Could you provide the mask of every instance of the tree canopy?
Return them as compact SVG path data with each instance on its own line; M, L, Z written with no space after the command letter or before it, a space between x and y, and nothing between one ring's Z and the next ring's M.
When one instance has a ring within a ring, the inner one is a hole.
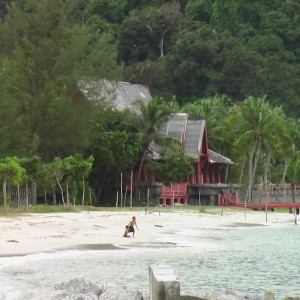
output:
M65 161L67 157L81 157L83 162L93 156L92 168L87 179L98 201L105 185L109 187L108 194L118 186L120 172L129 178L131 170L143 159L150 142L158 136L158 128L166 115L165 107L174 112L185 112L194 118L205 117L208 131L209 148L240 162L230 172L230 181L247 182L250 186L258 180L283 182L285 177L294 178L291 174L299 148L300 88L300 5L297 0L254 0L250 2L245 0L141 0L1 0L0 5L0 158L17 156L31 181L45 175L51 169L54 178L45 179L43 185L47 190L59 183L61 191L65 191L69 183ZM104 79L142 84L148 87L157 102L140 103L140 116L128 111L120 112L85 98L77 83L82 79L95 81ZM170 167L166 164L152 166L158 172ZM186 160L177 160L185 166ZM243 171L247 163L248 173Z

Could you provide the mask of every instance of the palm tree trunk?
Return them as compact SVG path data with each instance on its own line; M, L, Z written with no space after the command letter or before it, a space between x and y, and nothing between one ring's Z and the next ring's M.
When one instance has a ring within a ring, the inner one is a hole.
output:
M253 179L253 172L254 158L255 150L256 146L254 145L253 145L251 150L249 154L248 169L248 186L246 191L246 195L247 193L249 198L252 202L252 197ZM247 201L246 198L245 201Z
M289 164L289 160L285 160L284 163L284 169L281 180L280 181L281 186L285 181L286 176Z
M253 169L252 176L253 176L252 180L252 184L254 184L254 181L256 173L257 166L260 153L261 147L261 142L258 142L256 145L255 151L254 154Z
M239 182L239 186L242 182L242 180L244 172L245 162L246 158L245 155L242 159L241 170L240 168Z
M271 153L272 152L268 151L265 163L264 172L263 187L263 191L266 192L268 191L268 177L269 169L270 165Z
M135 187L135 201L138 202L139 196L139 187L141 179L141 175L143 167L147 152L147 150L145 150L141 159L141 160L138 171L136 184Z
M291 187L292 191L291 190L292 194L292 198L294 204L295 202L295 189L296 185L293 183L291 183Z
M141 175L145 159L147 154L147 150L144 151L144 152L139 166L137 178L137 187L138 187L140 183Z

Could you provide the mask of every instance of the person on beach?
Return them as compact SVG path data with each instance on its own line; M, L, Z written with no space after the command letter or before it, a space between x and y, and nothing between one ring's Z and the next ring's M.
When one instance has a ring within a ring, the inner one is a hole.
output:
M135 233L134 225L138 231L138 227L136 222L136 218L137 217L133 216L131 221L129 222L127 226L125 226L125 231L123 237L130 237L129 233L133 232L133 238Z

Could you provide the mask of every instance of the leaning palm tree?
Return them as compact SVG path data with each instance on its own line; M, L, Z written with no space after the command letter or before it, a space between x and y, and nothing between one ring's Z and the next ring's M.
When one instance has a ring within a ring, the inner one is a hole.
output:
M161 136L159 130L160 126L167 120L170 114L169 110L155 98L154 98L147 102L140 100L136 101L137 111L133 113L133 124L135 128L138 132L140 137L141 147L142 147L140 161L137 178L137 184L139 184L142 170L149 148L150 142L158 140Z

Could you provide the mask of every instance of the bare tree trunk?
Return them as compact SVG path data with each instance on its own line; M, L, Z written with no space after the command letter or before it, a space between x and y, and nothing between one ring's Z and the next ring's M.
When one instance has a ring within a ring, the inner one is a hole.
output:
M4 205L4 209L6 209L7 203L7 183L6 179L4 179L3 184L3 197Z
M90 187L89 190L89 194L90 200L89 198L90 202L90 206L92 206L92 192Z
M28 208L29 201L28 194L28 183L26 179L26 208Z
M169 26L169 27L165 29L161 35L161 38L159 43L160 57L163 57L164 55L164 36L172 27L173 26Z
M132 208L132 196L133 182L133 171L131 171L130 187L130 211Z
M74 180L73 184L74 188L73 186L73 204L75 207L76 201L76 194L77 196L76 184Z
M82 195L82 206L84 206L85 200L85 184L84 177L82 177L83 186Z
M20 187L18 183L17 188L17 206L19 209L20 205Z
M67 196L67 205L70 205L69 192L68 186L68 182L67 183L67 187L66 188L67 192L66 190Z
M54 187L53 190L53 205L56 205L57 204L56 197L56 192Z
M121 172L120 177L120 207L124 206L123 205L123 176Z
M61 185L59 180L56 178L58 185L61 191L62 201L64 206L65 206L65 202L64 197L63 189Z

